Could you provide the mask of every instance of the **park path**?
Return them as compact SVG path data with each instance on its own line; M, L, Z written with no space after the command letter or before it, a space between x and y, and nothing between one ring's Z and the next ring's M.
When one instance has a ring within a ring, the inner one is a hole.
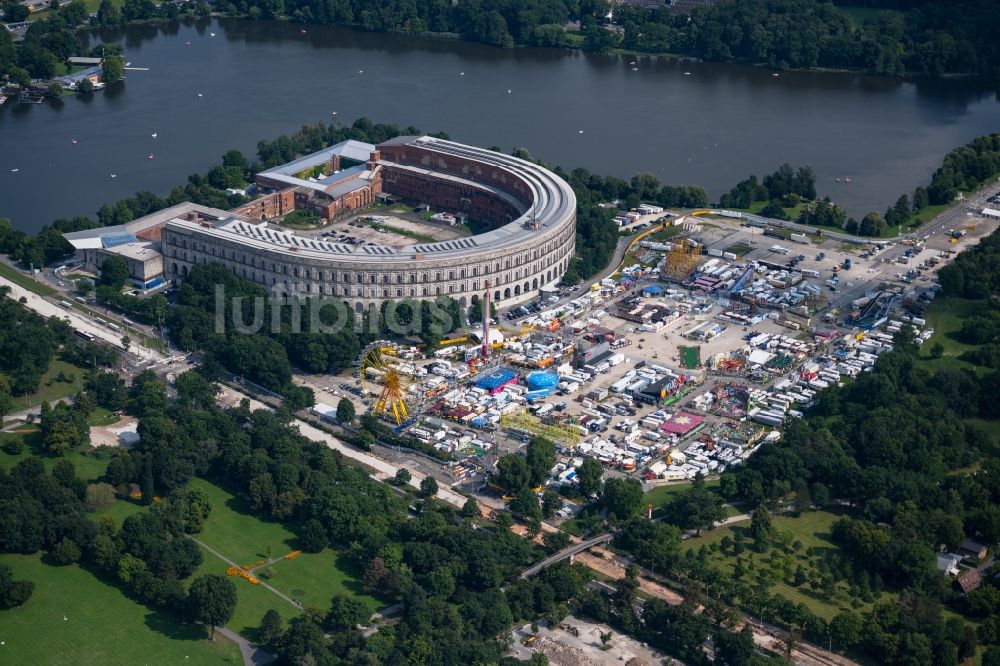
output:
M237 633L225 627L215 627L216 631L238 645L245 666L264 666L272 662L276 661L277 657L252 644Z
M188 538L217 558L230 565L239 568L243 567L222 554L222 553L191 535L184 535ZM301 611L303 608L302 604L290 597L279 591L263 581L259 581L260 586L268 590L289 603L297 609Z

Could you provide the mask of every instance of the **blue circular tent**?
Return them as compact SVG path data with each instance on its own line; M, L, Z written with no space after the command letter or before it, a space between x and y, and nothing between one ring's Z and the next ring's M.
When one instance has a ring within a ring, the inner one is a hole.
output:
M529 374L526 379L527 386L532 391L548 389L552 389L558 385L558 375L551 372L536 371Z

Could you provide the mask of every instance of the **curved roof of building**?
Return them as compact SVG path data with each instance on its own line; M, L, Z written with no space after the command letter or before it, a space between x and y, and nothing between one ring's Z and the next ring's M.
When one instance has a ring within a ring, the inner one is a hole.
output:
M512 195L493 186L470 179L413 166L382 160L382 164L428 174L435 178L453 180L488 192L504 199L521 211L521 215L510 223L488 232L470 237L399 247L376 245L356 246L300 236L287 231L273 229L264 224L232 217L212 226L181 220L171 221L171 225L198 229L200 233L236 241L265 250L286 249L303 257L352 261L380 261L385 262L448 259L481 252L491 253L505 249L535 235L543 234L573 219L576 211L576 195L565 181L547 169L522 159L488 150L428 136L418 137L399 137L392 142L397 145L401 143L463 158L506 170L523 181L530 189L533 204L528 207Z

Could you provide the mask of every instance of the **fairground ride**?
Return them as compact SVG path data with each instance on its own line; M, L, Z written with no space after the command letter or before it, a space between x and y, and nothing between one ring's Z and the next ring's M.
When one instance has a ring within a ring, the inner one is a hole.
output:
M386 340L379 340L369 344L361 353L358 360L358 380L361 386L363 397L372 413L379 417L392 418L398 427L419 412L419 403L409 394L408 389L412 383L412 369L399 358L398 349L395 344Z

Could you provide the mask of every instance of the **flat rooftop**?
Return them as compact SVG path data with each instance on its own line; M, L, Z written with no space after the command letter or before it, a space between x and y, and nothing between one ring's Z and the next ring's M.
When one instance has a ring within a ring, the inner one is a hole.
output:
M300 236L290 232L273 229L224 211L212 225L199 224L197 220L173 219L168 222L173 226L240 243L261 250L288 250L310 258L367 261L382 259L389 261L413 261L419 258L448 258L467 255L474 250L498 250L561 225L576 214L576 197L569 185L550 171L528 161L480 148L425 136L421 137L398 137L389 143L395 145L411 145L472 160L508 171L523 181L529 189L532 204L527 207L515 197L490 185L453 175L382 160L380 164L424 174L437 179L449 180L488 192L509 202L523 213L518 218L499 228L475 236L401 247L378 245L356 246ZM301 164L326 151L320 152L288 164Z
M300 186L318 190L324 190L346 179L364 175L365 169L363 164L347 168L335 173L317 179L301 178L297 176L303 171L327 164L333 157L338 156L344 159L364 163L368 161L371 155L376 149L376 145L353 140L348 140L257 174L259 176L286 183L291 186ZM329 192L333 197L338 195Z
M63 234L64 238L76 249L93 249L113 247L120 238L125 242L132 242L138 238L159 236L155 232L169 221L179 219L195 219L209 221L232 217L232 214L226 211L188 202L184 202L164 209L121 225L116 225L85 230Z

